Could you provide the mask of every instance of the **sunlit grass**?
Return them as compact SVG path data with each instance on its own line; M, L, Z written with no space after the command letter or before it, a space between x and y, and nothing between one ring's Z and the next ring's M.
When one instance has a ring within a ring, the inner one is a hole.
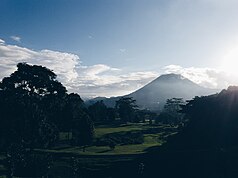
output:
M95 128L95 137L97 138L110 133L121 132L136 131L142 130L144 128L140 125L136 124L133 124L129 125L123 125L118 127L102 126Z
M161 145L165 142L163 138L167 135L161 136L165 133L163 132L158 132L160 133L148 134L144 134L144 142L141 144L120 145L116 145L115 148L116 149L112 149L108 146L90 146L86 147L85 152L83 151L83 147L71 147L63 149L58 150L57 152L72 153L82 155L115 155L138 154L145 153L148 148ZM100 126L96 128L95 129L95 138L99 138L107 134L123 132L139 131L146 130L151 128L155 128L168 127L166 126L151 126L147 124L130 124L128 125L123 125L116 127L105 126Z

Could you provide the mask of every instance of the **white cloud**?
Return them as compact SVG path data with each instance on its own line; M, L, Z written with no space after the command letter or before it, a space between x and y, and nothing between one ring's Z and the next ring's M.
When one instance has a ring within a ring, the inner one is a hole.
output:
M120 49L119 49L121 53L125 53L126 51L126 49L122 48Z
M45 66L54 71L58 76L58 80L64 84L70 92L75 92L84 97L107 96L115 96L127 94L136 90L148 83L160 75L156 72L150 71L143 71L129 72L103 64L98 64L90 66L86 66L82 65L79 56L74 54L50 50L46 49L38 51L14 45L6 44L4 40L0 39L0 79L11 74L16 68L16 64L20 62L25 62L32 64ZM238 85L238 76L233 73L229 73L221 70L209 68L183 67L176 65L168 65L163 68L164 73L173 73L180 74L198 84L205 87L222 89L227 87L229 85Z
M26 62L30 64L34 64L41 65L45 66L55 71L59 78L60 79L67 82L76 78L77 78L77 74L75 70L75 67L78 63L79 57L76 55L68 53L64 53L55 51L47 50L36 51L21 47L14 45L9 45L2 43L0 45L0 68L1 66L0 78L2 78L7 75L8 75L16 69L16 64L20 62Z
M17 42L21 42L21 37L17 36L10 36L11 39Z
M154 72L132 72L126 73L123 71L119 69L110 67L106 65L100 64L96 65L90 66L79 66L77 71L78 71L79 76L76 82L71 83L71 86L75 86L72 88L77 88L80 92L78 93L84 93L84 95L93 97L98 96L115 96L127 94L137 89L146 84L158 76L158 73Z
M95 38L91 35L88 35L89 40L90 39L94 39Z
M0 40L0 44L6 43L5 42L5 41L1 39Z
M90 66L83 66L80 61L79 56L74 54L63 52L49 50L45 49L39 51L33 50L15 45L11 45L7 44L2 40L0 38L0 79L11 74L16 68L16 64L20 62L26 62L30 64L40 65L45 66L50 69L54 71L58 76L58 80L62 82L67 88L71 92L76 92L85 97L106 96L111 96L122 95L127 94L135 90L144 85L158 76L158 73L154 72L132 72L126 73L125 71L102 64L98 64Z
M204 87L220 89L228 87L230 85L237 85L238 83L238 77L236 74L221 70L210 68L203 68L189 67L185 68L178 65L167 65L169 66L165 66L164 69L165 73L173 73L180 74L194 82Z

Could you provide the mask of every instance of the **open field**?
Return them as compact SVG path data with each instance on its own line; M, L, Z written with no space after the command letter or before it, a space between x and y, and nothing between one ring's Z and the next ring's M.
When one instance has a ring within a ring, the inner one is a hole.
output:
M143 134L143 139L144 139L143 143L139 144L119 144L115 146L115 149L111 149L110 147L105 145L103 146L94 146L96 145L86 147L86 149L84 153L82 147L71 147L59 149L57 149L57 152L72 153L83 155L112 155L119 154L117 155L124 154L138 154L145 153L148 148L155 146L159 146L164 143L167 136L176 133L176 128L170 126L164 125L159 125L159 126L139 123L140 124L133 124L121 125L117 127L105 126L107 125L98 126L95 130L95 140L103 137L109 134L117 135L122 134L127 134L128 132L133 133L139 133Z
M114 126L105 125L97 126L95 129L95 140L93 144L92 146L88 146L84 152L82 147L73 147L69 145L64 145L64 146L49 150L35 149L35 153L48 153L52 155L53 160L51 168L48 173L54 177L63 178L72 178L77 172L81 175L86 175L86 177L93 177L96 175L99 177L109 177L116 174L120 172L118 168L122 169L126 169L127 165L133 168L136 173L138 166L137 164L132 164L134 160L146 153L148 148L155 146L160 146L166 141L166 137L177 132L177 128L166 125L150 125L146 123L141 123L137 124L130 124ZM116 144L115 148L113 149L106 145L102 146L96 146L95 143L96 140L109 137L116 138L125 137L125 141L127 136L130 137L134 134L138 135L143 137L143 142L139 144ZM69 138L73 135L65 133L61 134L63 141L67 137ZM6 169L2 167L2 172ZM75 167L76 169L76 173L74 171Z
M84 174L90 177L89 175L92 174L91 176L96 175L100 178L100 175L107 177L107 172L109 177L113 174L118 173L118 168L125 168L127 165L134 166L135 172L138 166L139 165L130 165L132 161L136 159L145 153L146 153L147 149L154 146L158 146L162 145L165 141L166 137L177 132L177 128L166 125L155 125L143 124L129 124L125 125L113 126L102 125L95 128L95 140L99 139L111 134L116 135L127 134L128 132L133 133L139 133L143 134L143 143L140 144L116 145L114 150L107 146L87 146L84 153L82 147L75 147L59 148L55 150L43 150L52 153L58 159L54 161L54 165L51 170L51 174L55 176L57 175L60 177L72 177L72 164L76 163L77 166L80 167L80 174Z

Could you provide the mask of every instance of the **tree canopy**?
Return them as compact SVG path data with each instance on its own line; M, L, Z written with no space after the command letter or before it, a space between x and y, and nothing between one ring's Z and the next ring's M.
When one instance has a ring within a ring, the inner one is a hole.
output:
M234 147L238 146L238 142L237 138L238 132L238 94L238 87L230 87L226 90L222 90L219 94L209 95L211 96L196 97L190 101L183 107L182 112L185 113L185 117L189 119L189 121L187 125L182 132L177 135L173 137L168 145L173 144L170 148L175 147L178 149L181 148L197 148L195 149L203 148L207 149L212 148L217 149L219 148Z
M90 116L94 122L111 122L115 120L116 116L116 112L115 108L109 108L105 105L103 101L101 100L102 101L97 101L97 102L93 104L88 107L88 111Z
M88 125L85 123L91 123L90 119L82 108L83 102L79 95L75 94L68 94L66 89L56 78L56 74L52 71L45 67L23 63L19 63L17 66L17 70L8 77L3 78L0 84L0 144L1 148L5 148L13 143L23 143L27 146L32 147L48 147L56 142L60 131L73 129L73 122L78 121L78 129L81 135L91 135L91 131L87 133L83 133L86 127L93 129L92 125Z
M182 98L170 98L172 99L167 99L166 104L165 103L164 107L157 120L158 122L162 122L168 124L181 124L183 121L183 114L179 111L181 111L183 105L185 105L185 103Z
M131 97L124 97L120 98L117 102L116 100L116 109L118 110L119 116L123 122L133 122L136 118L136 111L138 107L136 104L136 100L135 100Z
M55 74L50 70L45 67L35 65L31 66L26 63L19 63L17 66L17 70L8 77L5 77L0 84L0 90L11 92L15 92L13 94L22 93L29 95L38 95L42 96L49 95L57 95L61 96L66 94L66 89L61 83L56 80L56 74Z

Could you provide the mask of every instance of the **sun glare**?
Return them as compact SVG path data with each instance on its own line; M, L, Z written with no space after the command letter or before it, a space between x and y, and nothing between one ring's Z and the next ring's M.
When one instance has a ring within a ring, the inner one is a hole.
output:
M228 59L224 61L222 66L223 70L229 73L234 74L238 74L237 65L238 67L238 59Z
M228 73L233 74L234 74L238 75L238 69L237 71L238 65L238 47L237 47L231 50L225 55L221 64L221 69Z

